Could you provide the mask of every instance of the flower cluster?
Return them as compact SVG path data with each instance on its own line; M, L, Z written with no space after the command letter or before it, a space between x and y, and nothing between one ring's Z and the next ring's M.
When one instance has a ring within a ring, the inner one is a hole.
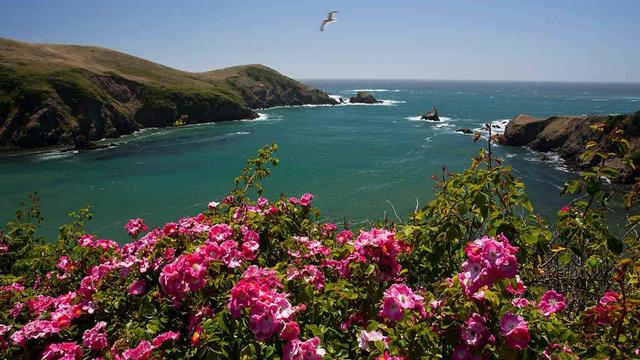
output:
M522 316L507 312L503 317L500 323L501 334L505 337L506 345L514 349L521 350L525 349L530 340L530 337L528 327L528 323Z
M243 261L254 259L259 246L258 242L259 238L258 233L245 229L243 238L245 242L241 245L231 239L234 231L226 224L218 224L210 228L203 228L201 232L208 232L208 239L205 244L200 246L192 253L184 253L172 262L163 267L160 276L160 284L164 292L174 297L175 300L179 300L191 292L202 289L205 284L205 277L209 263L215 261L219 261L230 268L235 268L241 265Z
M93 350L98 351L105 349L108 345L107 335L105 330L107 325L107 323L103 321L96 323L94 327L85 331L83 335L83 345L88 348Z
M597 325L611 325L618 318L623 307L620 304L621 295L615 292L609 291L604 294L599 300L598 304L586 310L584 316L585 323L593 323Z
M278 334L281 339L286 341L296 339L299 333L298 324L294 321L297 313L307 307L303 304L294 307L288 300L286 294L278 291L283 286L276 276L275 272L271 270L266 270L253 265L243 273L242 277L231 290L231 294L228 307L233 317L238 319L243 309L248 308L250 317L249 327L258 341L265 341L271 338L274 334Z
M463 271L459 274L459 278L462 285L467 296L471 296L484 286L491 287L496 280L516 277L517 271L517 260L515 256L518 249L510 245L508 239L500 234L497 239L493 237L485 237L478 239L466 246L465 251L467 259L462 266Z
M398 260L398 256L402 253L406 253L410 251L410 247L401 240L396 239L395 233L387 230L374 228L369 231L361 231L357 239L353 240L353 235L349 230L344 230L336 235L336 243L353 245L353 251L346 256L339 260L324 260L323 265L333 268L339 273L341 277L348 278L351 273L350 265L356 263L371 263L377 265L377 278L381 281L401 280L400 276L401 266Z
M319 346L320 340L317 336L306 341L302 342L296 338L284 345L283 350L283 360L320 360L326 353L324 349Z
M302 269L299 269L295 267L289 267L287 274L287 282L296 279L301 279L307 283L313 286L318 290L322 290L324 288L325 280L324 274L320 271L318 267L314 265L304 265Z
M486 359L501 351L525 351L530 346L547 358L569 348L561 344L567 339L540 338L528 328L540 329L538 321L559 322L563 317L552 315L566 308L564 297L551 289L534 301L530 295L541 293L537 286L529 290L518 274L517 251L503 235L476 239L465 248L466 259L457 277L448 278L431 292L413 285L411 276L405 277L401 262L413 255L409 246L401 240L407 231L396 233L390 229L350 230L339 230L335 224L311 221L313 195L305 194L299 198L284 198L273 203L262 197L253 205L232 197L210 204L207 212L171 222L147 232L143 219L131 219L124 228L133 239L122 245L90 235L78 236L77 249L56 255L39 277L10 278L0 289L0 300L5 305L0 326L0 357L18 358L27 353L46 359L92 359L139 360L211 356L211 344L216 344L218 354L272 357L288 360L319 359L326 355L391 360L414 358L417 350L459 359ZM610 324L619 306L620 295L609 292L584 317L598 324ZM109 321L110 317L122 310L127 305L127 321ZM428 343L436 338L438 345Z
M193 253L191 254L184 254L180 256L173 262L164 266L160 275L159 281L163 291L167 294L172 295L175 299L179 299L185 296L189 291L196 291L204 287L207 264L206 260L202 253Z
M393 284L385 291L379 315L384 318L391 321L400 321L404 316L405 310L416 311L420 314L422 318L426 317L426 311L423 297L415 294L409 287L403 284Z
M144 223L143 219L139 218L134 218L136 219L131 219L126 223L124 227L125 229L132 238L137 238L137 237L140 233L148 230L148 228Z
M479 314L473 313L471 317L465 322L465 326L461 332L461 338L468 347L477 348L489 343L491 344L495 342L495 337L485 325L487 319Z
M314 197L315 196L309 193L304 193L299 199L295 197L291 197L289 198L289 202L293 204L298 204L304 207L306 207L310 206L312 201Z
M80 346L73 342L64 342L62 343L53 343L47 346L42 355L42 360L69 360L80 359L82 356L82 350Z

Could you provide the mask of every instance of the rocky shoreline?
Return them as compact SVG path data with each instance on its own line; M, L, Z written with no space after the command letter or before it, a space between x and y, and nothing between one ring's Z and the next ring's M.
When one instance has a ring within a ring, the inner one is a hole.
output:
M557 116L545 118L537 118L522 114L515 117L508 123L503 134L506 146L526 146L533 150L543 152L555 152L571 170L585 170L594 165L583 161L579 158L585 150L586 144L591 141L602 143L600 135L590 127L597 123L604 123L607 129L620 129L624 131L624 137L629 143L628 156L635 162L640 162L640 111L632 114L620 115ZM621 174L615 181L624 184L631 184L640 174L640 170L631 171L618 159L606 162L606 165L618 169Z

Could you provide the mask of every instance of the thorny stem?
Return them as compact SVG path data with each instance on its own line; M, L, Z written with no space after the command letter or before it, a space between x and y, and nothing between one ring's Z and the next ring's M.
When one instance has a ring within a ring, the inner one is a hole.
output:
M621 289L622 303L623 308L617 325L615 342L616 348L619 343L619 339L622 332L623 322L625 317L627 313L626 298L626 290L625 283L623 278L625 273L622 273L617 279Z
M594 201L597 193L594 193L590 198L588 203L583 213L583 218L586 217L587 213ZM604 141L603 148L606 153L608 146L608 138L606 135L602 135L604 136ZM599 167L599 171L600 169L601 171L605 164L606 158L607 157L601 156L601 161ZM597 179L600 181L600 178Z

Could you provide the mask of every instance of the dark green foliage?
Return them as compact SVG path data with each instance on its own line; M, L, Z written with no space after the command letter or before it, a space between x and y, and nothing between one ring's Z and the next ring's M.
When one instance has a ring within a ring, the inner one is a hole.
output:
M444 167L440 178L435 186L436 192L435 198L423 208L412 215L410 224L403 229L403 235L408 239L417 255L418 262L406 265L412 270L408 276L411 283L425 287L442 278L451 276L458 271L463 260L465 246L471 241L484 235L492 236L503 234L516 246L520 247L519 260L527 259L527 266L534 267L538 262L536 252L550 241L551 233L545 222L535 213L526 193L524 184L512 175L510 167L501 166L499 160L492 158L490 141L487 150L482 150L467 170L458 174L447 174Z

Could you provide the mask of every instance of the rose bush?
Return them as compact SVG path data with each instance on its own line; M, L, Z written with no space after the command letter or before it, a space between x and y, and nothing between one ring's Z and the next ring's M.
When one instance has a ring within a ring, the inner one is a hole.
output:
M259 181L270 175L268 166L277 164L274 145L263 148L241 173L230 196L210 202L204 212L150 229L141 218L129 220L123 230L133 241L114 242L86 233L84 223L91 216L87 209L72 214L74 222L61 228L59 241L47 243L35 237L35 223L40 219L37 202L31 210L21 210L1 235L0 318L0 357L8 359L160 359L164 358L299 359L522 359L629 358L640 356L638 332L640 315L638 243L633 231L625 234L625 252L604 254L614 270L606 292L589 294L598 302L577 302L579 295L550 287L540 275L560 255L550 229L533 214L519 183L485 151L466 174L443 178L436 199L414 215L407 225L381 222L370 228L354 229L320 221L311 194L269 200L261 196L252 202L247 194L263 192ZM564 217L589 221L583 212L562 210L563 223L553 234L566 234L573 224ZM481 173L477 165L483 161L491 165ZM432 222L429 214L437 214L438 222Z

